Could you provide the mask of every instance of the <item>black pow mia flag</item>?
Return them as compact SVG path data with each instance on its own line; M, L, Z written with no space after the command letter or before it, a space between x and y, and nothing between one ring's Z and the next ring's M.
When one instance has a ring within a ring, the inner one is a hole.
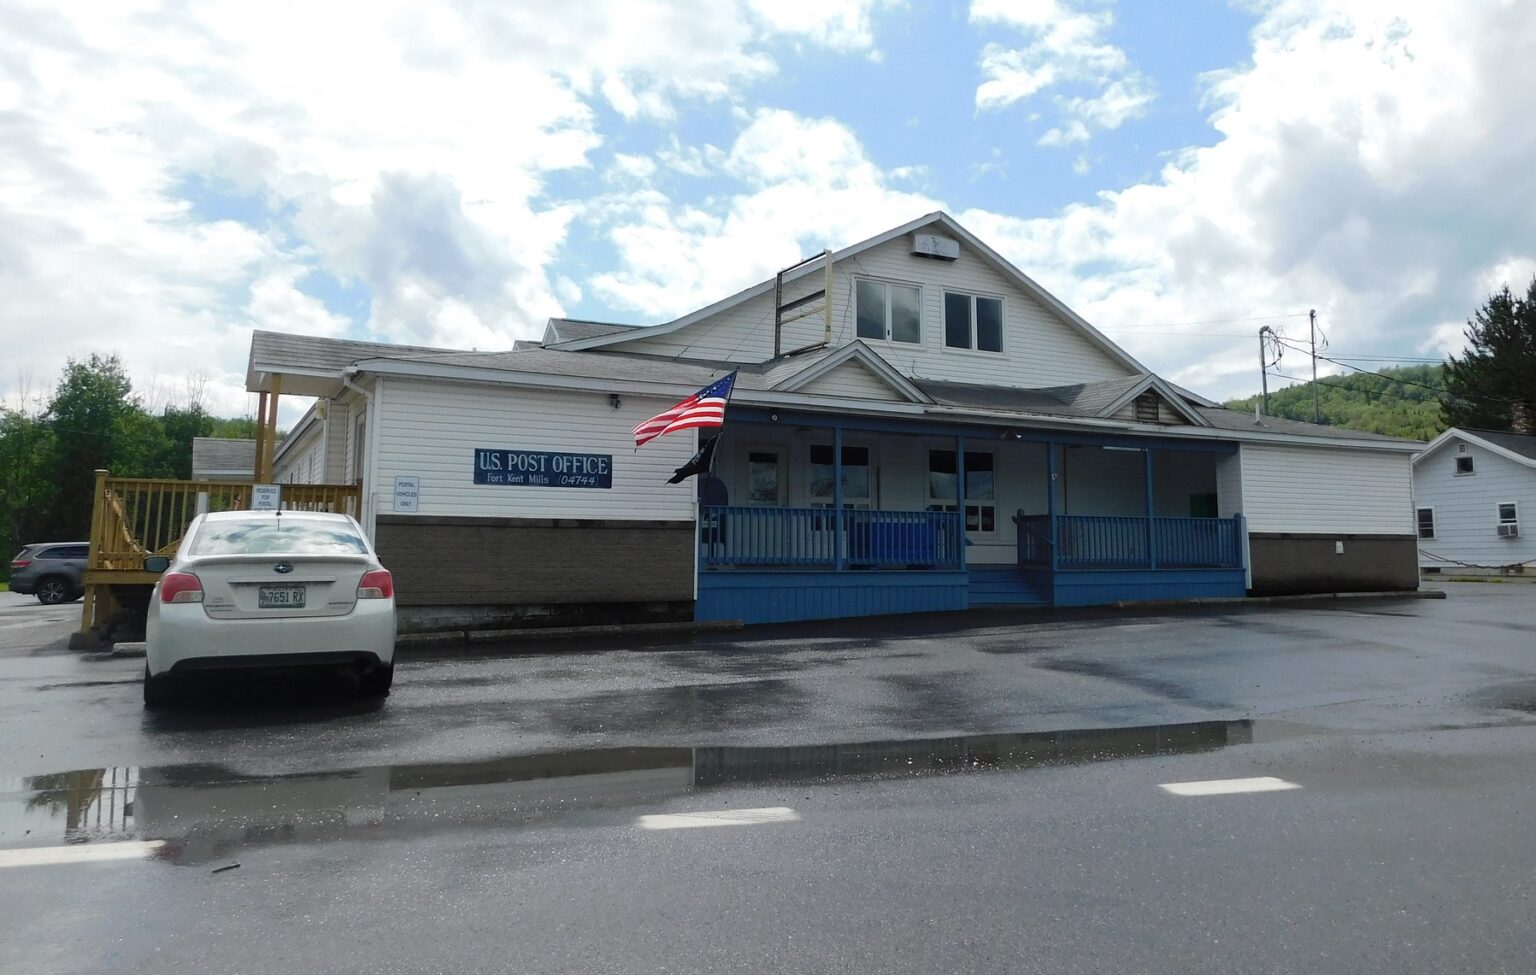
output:
M720 435L716 434L703 443L700 448L687 463L676 469L673 476L666 483L673 484L680 483L688 477L706 473L712 470L715 452Z

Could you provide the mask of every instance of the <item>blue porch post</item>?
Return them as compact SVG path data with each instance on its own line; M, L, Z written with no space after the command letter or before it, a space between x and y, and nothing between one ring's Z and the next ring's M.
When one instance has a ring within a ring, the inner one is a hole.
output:
M965 456L964 437L956 436L956 503L961 529L959 536L959 564L962 569L966 567L967 531L967 519L965 501Z
M1158 561L1156 547L1155 512L1154 472L1153 463L1153 450L1149 447L1144 450L1145 464L1145 478L1147 530L1147 547L1149 568L1156 570Z
M1056 484L1055 443L1047 440L1046 445L1047 503L1049 531L1049 568L1054 573L1058 568L1058 527L1056 497Z
M834 479L835 557L835 571L844 571L846 567L847 555L845 540L846 521L843 507L844 501L842 458L843 450L843 427L839 423L833 429Z

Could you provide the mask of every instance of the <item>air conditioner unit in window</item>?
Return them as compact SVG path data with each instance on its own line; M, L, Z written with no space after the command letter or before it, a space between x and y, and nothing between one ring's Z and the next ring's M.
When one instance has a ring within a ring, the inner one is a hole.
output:
M1519 538L1519 524L1499 524L1497 528L1498 537L1505 538Z

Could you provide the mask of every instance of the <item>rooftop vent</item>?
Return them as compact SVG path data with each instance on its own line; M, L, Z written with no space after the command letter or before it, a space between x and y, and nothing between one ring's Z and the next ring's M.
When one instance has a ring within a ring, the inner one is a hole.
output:
M948 261L958 260L959 255L959 242L955 239L938 235L918 233L912 236L912 254L916 256Z

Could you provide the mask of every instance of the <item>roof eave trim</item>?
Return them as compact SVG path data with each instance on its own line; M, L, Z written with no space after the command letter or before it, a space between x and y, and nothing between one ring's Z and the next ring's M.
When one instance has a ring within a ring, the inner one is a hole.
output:
M1460 428L1452 427L1441 434L1423 448L1414 458L1415 465L1428 458L1430 454L1436 452L1453 438L1458 437L1523 466L1536 469L1536 460L1492 442Z
M1178 413L1193 425L1204 427L1212 427L1211 422L1192 408L1172 389L1170 385L1154 374L1147 374L1146 378L1096 414L1100 417L1109 417L1148 390L1154 391Z
M856 340L811 366L793 374L776 384L773 388L787 392L794 392L850 362L858 362L866 367L895 391L911 402L933 404L933 400L880 356L860 341Z

